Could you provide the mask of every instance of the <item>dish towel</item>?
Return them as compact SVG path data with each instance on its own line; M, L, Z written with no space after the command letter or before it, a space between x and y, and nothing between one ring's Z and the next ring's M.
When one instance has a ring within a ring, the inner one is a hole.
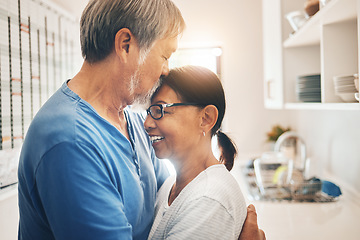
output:
M326 193L328 195L333 197L337 197L341 195L342 193L340 189L340 187L333 183L329 181L323 180L322 181L322 192Z

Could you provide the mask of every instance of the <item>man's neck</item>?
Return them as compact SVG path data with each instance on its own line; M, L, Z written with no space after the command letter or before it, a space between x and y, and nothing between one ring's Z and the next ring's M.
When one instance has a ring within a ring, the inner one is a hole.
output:
M126 118L123 111L127 104L128 93L126 90L121 88L127 84L120 84L114 85L116 81L120 82L122 79L116 75L117 73L113 71L112 63L105 60L99 63L91 64L85 61L79 73L72 79L68 83L68 87L80 97L91 105L97 112L101 116L117 128L122 134L128 138ZM124 76L123 79L127 79Z

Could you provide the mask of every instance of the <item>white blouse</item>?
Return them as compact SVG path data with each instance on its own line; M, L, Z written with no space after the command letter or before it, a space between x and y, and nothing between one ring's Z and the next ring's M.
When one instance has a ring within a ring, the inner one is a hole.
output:
M196 240L223 239L238 239L243 224L247 214L246 204L238 184L234 178L222 163L210 167L203 171L185 187L175 199L169 207L168 202L168 198L172 187L175 181L175 175L168 178L158 192L155 209L155 219L148 239L172 239L187 240L192 239Z

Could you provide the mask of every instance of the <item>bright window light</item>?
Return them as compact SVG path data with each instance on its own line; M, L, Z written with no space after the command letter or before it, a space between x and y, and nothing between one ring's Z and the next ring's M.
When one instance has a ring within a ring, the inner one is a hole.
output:
M170 175L176 175L176 172L173 164L167 159L162 159L159 161L164 161L164 162L170 173Z
M212 50L212 54L215 56L221 56L222 54L222 49L220 48L213 48Z
M222 53L222 49L219 47L211 47L209 48L179 48L173 55L170 59L169 65L171 69L172 68L179 67L187 65L193 65L205 67L217 74L220 74L219 69L219 59Z

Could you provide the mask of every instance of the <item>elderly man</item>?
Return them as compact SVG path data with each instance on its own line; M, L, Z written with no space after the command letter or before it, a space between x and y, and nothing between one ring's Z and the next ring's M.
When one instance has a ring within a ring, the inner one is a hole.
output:
M82 53L85 60L79 73L70 80L66 81L61 87L42 107L32 122L23 145L19 167L19 208L20 212L19 239L29 240L56 239L72 240L87 239L147 239L148 234L153 220L156 192L168 176L167 168L155 156L148 137L144 130L142 116L131 111L128 106L138 102L145 102L158 82L159 77L168 73L168 60L177 47L177 39L184 29L184 21L178 8L169 0L91 0L83 12L80 31Z

